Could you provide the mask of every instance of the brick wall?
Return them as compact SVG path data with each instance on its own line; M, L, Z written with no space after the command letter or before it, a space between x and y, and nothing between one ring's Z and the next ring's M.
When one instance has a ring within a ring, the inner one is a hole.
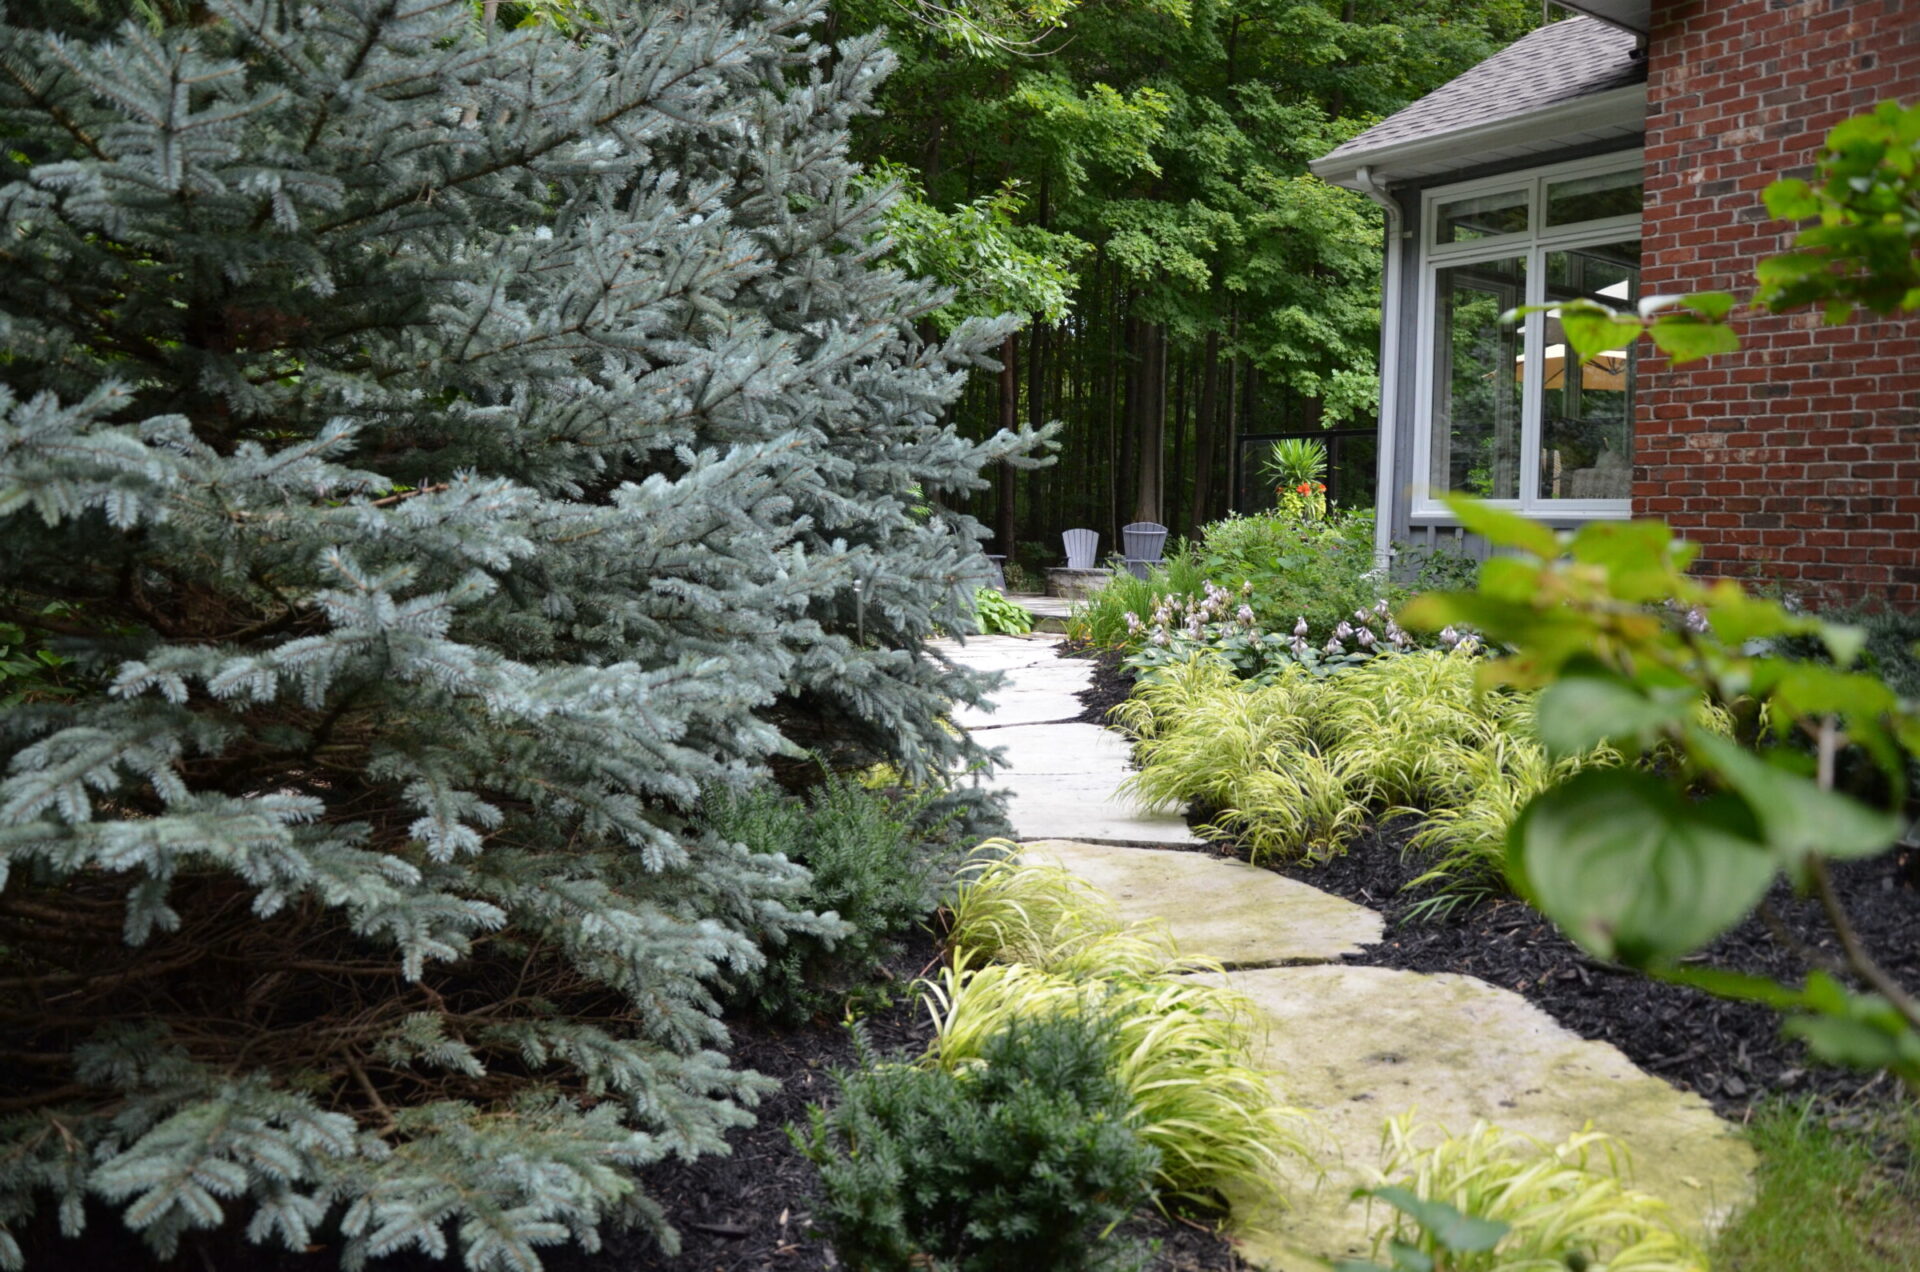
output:
M1815 313L1738 317L1741 351L1676 368L1647 359L1636 425L1635 512L1664 518L1703 547L1701 569L1710 575L1775 578L1798 592L1831 600L1881 598L1907 609L1920 608L1920 319L1823 326ZM1759 193L1776 176L1805 175L1830 126L1887 98L1920 102L1920 0L1654 0L1649 42L1649 102L1643 292L1649 294L1718 289L1748 294L1755 262L1786 247L1792 228L1768 220Z

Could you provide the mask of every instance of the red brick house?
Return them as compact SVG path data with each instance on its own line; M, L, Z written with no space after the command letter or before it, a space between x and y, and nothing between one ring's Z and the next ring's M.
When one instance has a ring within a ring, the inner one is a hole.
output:
M1768 219L1759 194L1777 176L1806 174L1827 130L1883 100L1920 101L1920 0L1592 0L1560 6L1580 14L1547 25L1314 163L1316 174L1380 201L1388 215L1382 368L1380 511L1382 544L1460 541L1439 500L1450 491L1472 492L1562 525L1600 517L1661 516L1702 547L1702 569L1717 575L1770 578L1806 595L1878 599L1920 609L1920 320L1865 319L1827 328L1816 313L1737 316L1741 351L1673 368L1644 341L1572 368L1550 312L1507 330L1492 319L1507 306L1589 296L1619 305L1645 294L1751 290L1754 263L1785 248L1794 228Z

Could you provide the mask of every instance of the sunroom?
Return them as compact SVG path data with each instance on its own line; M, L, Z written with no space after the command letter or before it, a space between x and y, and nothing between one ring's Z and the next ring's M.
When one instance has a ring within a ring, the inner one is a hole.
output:
M1581 365L1568 351L1552 305L1587 296L1619 307L1639 299L1645 68L1639 37L1627 29L1586 16L1548 24L1312 164L1317 176L1368 195L1386 209L1378 540L1383 560L1392 544L1473 549L1443 502L1449 494L1466 493L1559 525L1630 516L1637 350L1627 346ZM1503 313L1525 305L1545 307L1518 323L1502 323Z

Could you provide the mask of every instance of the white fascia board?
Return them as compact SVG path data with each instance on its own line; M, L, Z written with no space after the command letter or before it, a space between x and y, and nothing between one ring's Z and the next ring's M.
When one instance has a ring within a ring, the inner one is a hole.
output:
M1309 171L1332 184L1360 191L1357 175L1362 168L1371 169L1377 182L1394 183L1439 161L1451 159L1453 168L1461 169L1485 163L1502 148L1551 141L1557 137L1609 127L1644 129L1646 114L1646 85L1638 84L1559 102L1530 113L1462 127L1438 134L1330 156L1308 163Z

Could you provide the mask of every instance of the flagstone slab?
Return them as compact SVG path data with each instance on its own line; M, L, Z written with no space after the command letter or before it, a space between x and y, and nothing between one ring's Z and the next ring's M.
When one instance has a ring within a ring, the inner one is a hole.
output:
M1077 722L1083 707L1077 695L1091 684L1089 667L1083 660L1051 658L1045 663L1019 667L1006 685L992 693L990 707L958 707L953 714L954 722L964 728L992 730L1012 725ZM983 739L990 746L992 739Z
M992 781L1009 792L1008 815L1018 840L1059 839L1138 846L1198 846L1201 842L1178 814L1141 810L1117 791L1129 773L1130 747L1123 737L1091 723L1014 725L983 732L976 738L985 747L1004 748L1006 766Z
M953 662L978 670L1011 672L1018 669L1042 667L1057 663L1078 664L1083 668L1083 674L1090 679L1091 669L1083 660L1058 658L1056 647L1061 637L1050 632L1024 636L1000 635L970 637L964 643L950 638L930 642L929 647Z
M1422 1120L1462 1134L1482 1119L1553 1144L1591 1123L1628 1147L1636 1186L1666 1201L1683 1224L1702 1236L1750 1198L1755 1160L1751 1147L1701 1099L1644 1073L1612 1045L1580 1039L1522 997L1474 978L1369 967L1327 965L1228 972L1225 981L1253 1000L1266 1033L1256 1041L1256 1062L1277 1072L1276 1099L1312 1114L1324 1135L1323 1181L1297 1169L1286 1208L1269 1196L1236 1197L1232 1219L1249 1261L1274 1272L1321 1272L1315 1260L1367 1254L1366 1209L1347 1200L1354 1187L1371 1184L1384 1120L1412 1111Z
M1257 967L1334 961L1380 941L1384 924L1378 913L1273 872L1206 852L1155 850L1052 839L1022 844L1023 857L1060 864L1112 897L1122 918L1131 921L1163 920L1181 951L1210 957L1230 967Z

